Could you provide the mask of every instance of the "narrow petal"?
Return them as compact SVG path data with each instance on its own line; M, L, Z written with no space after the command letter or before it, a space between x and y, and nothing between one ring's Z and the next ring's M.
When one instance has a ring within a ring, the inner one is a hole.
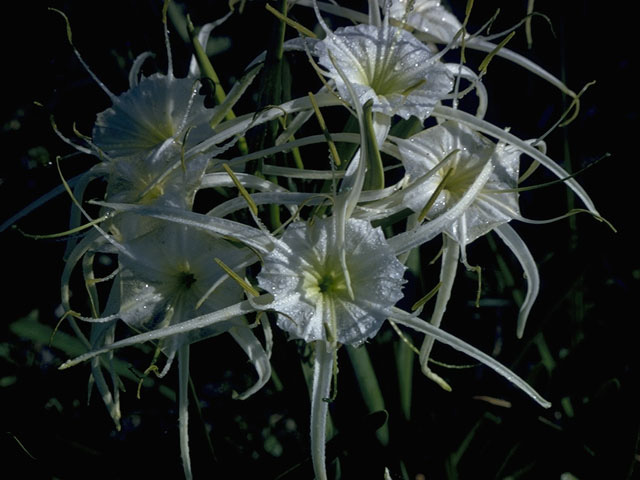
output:
M132 204L126 204L102 202L93 202L118 211L133 212L143 216L149 216L187 226L192 227L200 228L218 235L231 237L263 253L268 253L271 241L265 235L261 230L233 221L186 211L180 208L166 207L157 207Z
M460 339L400 309L394 307L389 318L396 323L401 324L418 331L434 337L438 340L476 359L495 371L518 387L540 405L545 408L549 408L551 404L521 378L513 372L493 358Z
M250 388L241 394L236 398L243 400L249 397L262 388L271 377L271 367L268 356L264 349L249 327L243 326L235 326L230 329L229 332L240 347L244 350L255 369L258 375L258 381Z
M522 338L529 313L536 298L539 292L540 282L538 270L534 259L526 245L517 233L509 225L505 224L495 228L496 232L514 254L522 266L527 282L527 293L520 309L517 327L517 334L518 338Z
M458 264L460 248L457 242L446 235L443 235L444 247L442 258L440 277L441 286L438 292L434 311L429 322L435 327L439 327L445 312L450 297L456 274ZM420 362L423 373L428 377L432 379L446 390L448 386L441 378L432 372L428 365L429 356L434 343L434 338L428 335L424 340L420 350Z
M180 347L178 354L179 370L179 400L178 404L179 416L179 441L184 473L187 480L192 480L191 464L189 452L188 423L188 403L189 381L189 345L185 344Z
M216 323L223 322L239 316L245 315L256 310L252 307L250 301L244 301L209 314L205 315L171 326L136 335L113 343L101 348L88 352L73 359L67 361L60 366L59 369L66 369L109 351L149 341L184 333L210 326Z

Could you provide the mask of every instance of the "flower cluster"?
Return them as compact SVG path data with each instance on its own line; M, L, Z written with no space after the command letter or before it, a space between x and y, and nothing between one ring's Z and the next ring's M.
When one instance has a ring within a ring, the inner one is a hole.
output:
M184 78L174 75L165 9L167 72L144 76L140 72L150 53L142 53L132 64L129 90L116 96L91 71L74 47L77 57L113 103L97 116L91 138L62 139L97 162L73 182L70 231L88 231L69 240L62 285L62 304L74 331L85 342L88 352L63 364L62 369L90 360L92 378L116 426L120 420L120 382L110 360L123 347L151 341L166 359L159 369L154 356L148 369L163 377L178 357L180 446L186 478L192 478L188 437L189 348L192 343L226 333L245 351L259 379L238 398L246 398L261 389L271 376L270 357L273 345L270 318L290 339L310 344L314 351L311 387L311 451L316 479L328 479L325 457L328 409L340 346L363 348L388 324L399 331L402 326L423 336L419 356L423 373L446 389L452 388L429 364L433 343L439 341L461 351L504 376L543 407L551 405L524 380L490 356L440 328L450 298L459 261L470 270L466 247L491 231L501 238L522 265L528 285L516 325L520 338L539 289L538 269L528 247L510 224L512 220L526 221L519 209L520 161L525 157L547 169L570 188L593 216L599 216L586 191L546 153L543 139L524 140L483 119L490 100L482 81L486 67L472 68L459 53L465 47L501 56L535 73L577 101L578 96L555 77L523 57L466 28L468 17L460 20L433 0L370 1L368 15L314 1L299 1L291 9L315 13L322 39L300 24L277 14L299 37L269 47L269 52L247 60L245 71L225 94L203 47L222 20L203 26L197 34L188 21L194 57ZM238 114L248 102L248 89L268 89L270 72L281 67L273 49L301 58L317 81L317 93ZM408 255L428 242L442 242L440 281L431 314L423 315L425 302L419 301L410 313L398 305L404 298ZM91 311L72 298L72 273L81 268ZM96 279L94 260L99 253L113 259L112 272ZM98 178L107 185L100 201L86 199L87 188ZM271 144L252 140L252 133L267 126L278 130ZM330 29L326 17L351 19L357 24ZM475 94L474 112L461 108L463 96ZM210 206L193 208L197 196L208 199ZM342 129L345 121L357 124L356 134ZM205 91L213 84L216 96L212 105ZM331 112L332 122L325 122L323 113ZM130 327L123 337L121 323ZM271 161L278 154L285 161Z

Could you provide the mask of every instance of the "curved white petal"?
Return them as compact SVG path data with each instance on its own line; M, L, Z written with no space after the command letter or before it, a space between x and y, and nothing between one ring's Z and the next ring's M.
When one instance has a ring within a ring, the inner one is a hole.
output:
M422 320L399 309L394 307L390 319L395 322L434 337L438 340L460 351L481 362L511 382L523 391L544 408L548 408L552 405L521 378L506 367L491 357L458 338Z
M514 254L523 268L527 282L527 292L520 309L517 327L517 334L518 338L522 338L528 316L539 292L540 282L538 271L535 261L529 250L524 242L516 232L510 226L505 224L495 229L496 232Z
M188 420L188 406L189 384L189 345L182 345L179 350L178 354L179 370L179 397L178 401L179 423L179 439L181 455L185 477L188 480L192 479L191 463L189 451Z
M244 392L239 394L237 398L243 400L249 397L262 388L268 381L271 377L271 367L268 356L264 349L250 328L243 325L239 325L231 328L229 332L236 342L244 351L253 365L258 375L258 381L251 387Z
M91 351L69 360L62 364L59 369L66 369L90 359L113 350L130 346L148 341L166 338L174 335L186 333L233 319L255 311L255 309L248 300L235 304L212 313L197 317L179 324L135 335Z
M433 314L431 315L430 322L434 327L439 327L450 299L458 265L460 248L457 242L443 234L443 241L444 243L441 264L440 279L441 285L438 291ZM441 385L440 376L432 377L435 375L428 366L428 361L434 342L434 338L428 335L423 341L420 351L420 362L423 373L429 377L434 379Z

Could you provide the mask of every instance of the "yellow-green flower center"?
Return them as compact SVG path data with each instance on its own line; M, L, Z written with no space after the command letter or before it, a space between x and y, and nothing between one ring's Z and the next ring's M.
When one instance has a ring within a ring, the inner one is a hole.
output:
M340 266L339 262L334 262L328 261L326 264L314 271L305 272L303 288L311 298L319 295L339 296L348 294L345 278Z

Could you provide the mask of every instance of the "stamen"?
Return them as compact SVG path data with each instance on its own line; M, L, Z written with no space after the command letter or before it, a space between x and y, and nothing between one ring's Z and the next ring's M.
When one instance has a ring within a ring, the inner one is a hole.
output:
M37 240L46 239L50 239L59 238L75 234L82 231L97 225L108 219L112 217L111 213L106 215L102 216L85 224L72 229L61 232L50 234L30 234L23 231L15 225L12 227L25 237Z
M79 313L76 312L71 310L68 310L68 311L64 313L60 319L56 324L50 336L48 346L51 347L52 345L53 340L60 326L65 319L70 316L75 317L79 316Z
M419 356L420 352L413 344L405 334L404 334L393 320L389 319L388 321L396 333L400 338L409 348L409 349Z
M339 166L341 165L341 161L334 142L324 120L324 118L319 108L314 95L312 92L308 92L311 103L319 124L327 141L330 151L332 157L336 165Z
M271 5L267 3L264 8L275 16L280 20L293 28L303 35L314 39L318 38L316 34L299 23L286 16L274 9Z
M167 17L167 13L169 6L171 0L165 0L163 5L162 12L162 18L166 50L167 52L168 69L167 76L170 78L174 78L172 57L169 39L168 24Z
M384 188L384 171L373 118L374 113L372 111L373 102L371 98L363 107L364 130L363 135L367 145L366 156L367 166L362 190L380 190ZM376 124L379 119L376 112Z
M227 163L223 163L222 166L227 173L231 178L234 184L238 189L241 196L244 198L254 215L257 215L258 211L257 205L255 203L248 192L233 172Z
M493 58L498 52L500 50L508 43L515 34L516 31L512 32L497 45L494 50L489 53L481 63L479 67L480 75L481 77L486 73L488 65Z
M243 279L220 259L216 257L214 260L223 270L247 292L253 296L257 298L260 294L256 289Z
M531 49L533 43L531 23L535 0L528 0L527 7L527 17L525 20L525 33L527 41L528 48Z
M523 187L519 187L512 189L489 189L483 190L483 193L497 194L506 193L518 193L543 188L564 182L581 174L585 171L598 163L602 160L609 158L612 154L606 153L596 160L577 171L570 174L565 177L555 180L530 186ZM520 184L522 177L530 176L529 171L518 180ZM536 162L536 168L540 164Z
M419 309L425 305L438 291L442 285L442 282L439 282L436 286L425 295L417 301L415 302L411 308L412 311L415 311Z
M93 220L90 216L84 209L76 198L62 173L60 165L60 155L56 159L56 167L64 187L66 191L71 198L72 201L76 206L91 223ZM131 253L127 250L118 242L109 235L100 227L94 223L93 227L101 234L104 239L110 243L120 252L127 256L131 257Z
M454 169L448 169L446 173L432 194L424 207L420 213L418 217L418 223L422 223L422 222L442 191L445 189L447 181L449 177L452 173Z

